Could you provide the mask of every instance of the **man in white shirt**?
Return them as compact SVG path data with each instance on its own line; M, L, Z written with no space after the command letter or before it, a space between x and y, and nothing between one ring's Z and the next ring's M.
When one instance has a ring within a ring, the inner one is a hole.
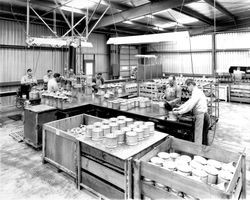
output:
M178 108L173 108L174 114L183 114L188 112L192 110L195 117L195 129L194 142L201 145L201 144L205 143L207 146L207 139L203 138L203 134L204 134L204 137L207 137L207 132L205 133L203 133L204 117L205 117L205 119L209 121L209 116L207 113L208 109L207 104L207 100L205 95L196 85L196 84L193 79L187 79L186 82L188 89L192 94L189 100L187 101L182 105ZM207 126L209 126L210 123L206 121ZM208 131L208 127L206 127L206 131Z
M29 68L27 71L27 74L22 77L21 80L21 84L28 85L32 85L32 86L37 84L37 79L33 76L32 71L33 70Z
M60 81L60 75L59 73L55 73L53 77L53 78L48 81L48 91L51 92L55 92L59 90L58 82Z
M177 104L181 102L181 88L178 86L177 85L175 80L175 76L171 75L168 79L169 82L167 86L165 91L164 98L166 100L165 104L165 108L168 110L172 110L173 107Z
M32 87L36 85L37 85L37 79L33 76L32 71L33 70L29 68L27 71L27 74L22 77L21 80L21 93L22 95L25 94L27 99L29 99L29 92L30 92Z
M52 70L47 70L47 74L43 77L44 85L44 89L47 90L48 82L49 80L53 78L53 75Z

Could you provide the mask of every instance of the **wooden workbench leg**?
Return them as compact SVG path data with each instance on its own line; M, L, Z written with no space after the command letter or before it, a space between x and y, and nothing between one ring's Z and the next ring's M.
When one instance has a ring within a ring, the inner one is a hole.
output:
M81 154L80 141L77 141L77 176L76 174L77 178L77 186L78 190L82 189L80 188L81 178Z
M134 193L133 198L136 199L141 199L141 187L140 172L140 161L138 160L133 160L132 164L134 173L133 174L133 179Z
M78 188L78 160L77 162L78 156L78 151L77 142L78 142L77 139L74 143L74 156L75 170L75 175L76 173L75 180L76 188Z
M125 160L124 165L124 170L125 184L124 196L124 200L127 200L128 188L128 164L127 160Z
M132 199L132 158L129 158L128 161L128 182L127 186L128 190L127 195L128 195L128 199Z
M242 157L242 199L246 199L246 154L244 153Z
M45 164L46 163L45 158L45 153L46 139L46 132L43 128L42 135L42 163Z

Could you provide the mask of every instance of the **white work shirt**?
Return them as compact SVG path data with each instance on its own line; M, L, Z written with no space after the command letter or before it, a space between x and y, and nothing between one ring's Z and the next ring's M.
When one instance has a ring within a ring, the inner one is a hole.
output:
M48 91L51 92L55 92L59 90L58 84L55 78L53 78L49 80L48 83Z
M32 76L28 75L24 75L21 79L21 84L25 84L29 83L30 84L34 83L37 84L37 82L36 78L31 75Z
M189 100L184 103L184 104L180 106L178 112L179 114L183 114L188 112L192 110L193 109L194 116L202 113L206 113L208 109L207 106L207 100L205 95L202 90L201 90L196 86L194 86L192 93L192 94Z
M47 75L46 74L43 78L44 83L49 83L47 82L51 79L53 79L53 75L50 76L50 77Z

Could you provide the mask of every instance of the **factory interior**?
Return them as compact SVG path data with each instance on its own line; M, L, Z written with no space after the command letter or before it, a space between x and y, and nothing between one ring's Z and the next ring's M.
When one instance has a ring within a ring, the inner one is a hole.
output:
M11 200L56 199L60 200L131 199L139 200L186 199L190 200L223 199L250 199L250 4L250 0L56 0L0 0L0 194L1 199Z

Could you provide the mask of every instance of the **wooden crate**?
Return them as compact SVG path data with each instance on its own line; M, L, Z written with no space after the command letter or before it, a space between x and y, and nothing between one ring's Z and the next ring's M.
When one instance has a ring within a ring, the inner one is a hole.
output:
M84 114L83 114L59 120L44 124L43 131L43 153L42 158L44 163L48 162L54 166L59 170L61 170L68 174L76 180L77 180L77 149L76 151L77 145L77 139L66 131L73 128L78 127L82 124L91 124L98 121L100 121L103 119Z
M120 145L116 148L112 149L106 148L102 142L98 142L90 140L80 140L79 138L78 147L79 154L78 161L78 188L84 187L88 189L89 188L100 196L100 197L114 199L128 199L133 197L133 192L132 159L138 159L150 151L156 146L163 142L168 135L164 133L159 132L155 132L155 134L147 139L142 141L137 145L134 146Z
M233 150L233 148L228 148L231 150L215 146L202 146L186 141L171 137L155 148L140 159L134 160L133 164L134 174L134 197L139 200L143 195L152 199L179 199L181 198L170 193L165 190L149 184L143 181L143 177L150 179L158 183L160 183L176 190L200 199L237 199L246 197L246 169L244 149L238 150ZM231 181L225 191L219 189L213 186L191 179L157 166L148 163L149 159L158 154L158 152L165 151L169 151L169 150L191 155L199 155L210 159L214 159L225 163L236 162L236 170Z
M47 123L55 120L56 118L55 114L56 112L56 108L45 105L38 105L34 106L31 106L27 108L25 108L24 113L24 142L32 146L37 149L41 149L39 148L42 147L42 127L44 123Z

